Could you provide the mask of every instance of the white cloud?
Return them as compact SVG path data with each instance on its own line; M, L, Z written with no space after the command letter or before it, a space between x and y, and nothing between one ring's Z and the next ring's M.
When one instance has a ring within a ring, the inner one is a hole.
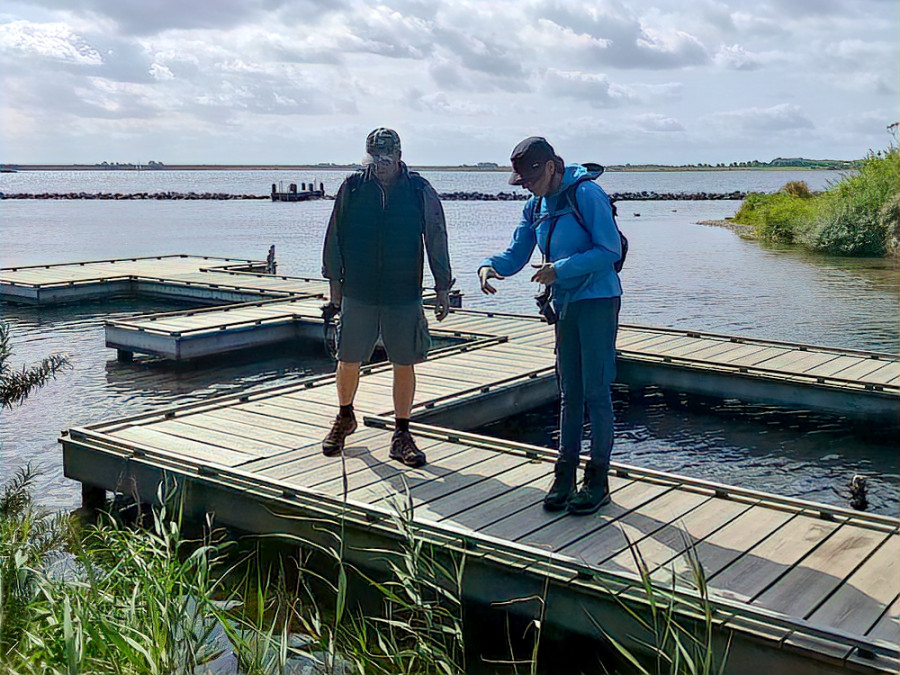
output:
M717 52L714 58L714 62L723 68L737 70L754 70L760 68L762 65L759 59L754 55L750 53L742 46L736 44L732 45L722 45Z
M59 62L80 65L100 65L103 61L101 54L80 36L73 33L67 25L59 23L37 24L24 21L13 21L0 26L0 50L12 54L27 57L35 56L54 60Z
M149 73L155 80L160 81L171 80L175 77L171 70L167 66L157 63L153 63L150 68Z
M685 131L684 126L676 119L661 114L653 113L638 115L635 119L636 125L642 130L654 132L680 132Z
M228 148L233 161L267 162L286 152L278 134L301 139L310 160L356 159L358 141L372 126L387 123L407 130L409 143L431 154L416 156L419 162L505 161L511 143L535 132L550 134L574 155L602 157L605 162L653 162L667 156L678 162L746 159L748 150L761 156L798 155L852 158L888 142L877 116L895 109L900 61L897 39L900 18L887 0L788 1L684 0L592 0L591 4L562 0L230 0L201 4L176 0L7 0L0 11L0 143L7 161L72 161L115 138L124 144L171 138L171 152L202 155ZM41 144L27 141L39 127ZM472 143L459 143L463 128Z

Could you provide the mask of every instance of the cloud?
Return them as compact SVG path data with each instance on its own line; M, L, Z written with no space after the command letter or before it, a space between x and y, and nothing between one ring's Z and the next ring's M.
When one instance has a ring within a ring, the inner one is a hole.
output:
M561 71L554 69L548 69L544 79L544 90L548 95L558 97L562 96L585 101L594 107L599 108L614 107L630 101L631 95L626 89L611 85L606 75Z
M742 46L736 44L730 46L724 45L719 48L714 58L714 62L721 67L734 70L754 70L759 69L762 65L758 57L750 53Z
M710 58L705 48L696 37L682 30L653 28L645 25L621 4L583 5L585 4L558 1L535 6L536 17L542 27L555 28L553 37L561 49L581 61L624 69L665 69L701 65L708 62ZM574 35L580 38L572 48Z
M197 29L227 29L251 23L255 19L283 10L287 14L301 18L308 23L313 23L332 12L340 10L345 4L339 0L214 0L199 2L179 0L79 0L77 4L77 14L91 14L113 21L124 35L148 36L174 29L188 30ZM50 9L73 11L71 0L33 0L34 4Z
M780 132L815 128L812 120L805 114L801 108L793 104L780 104L767 108L750 108L713 114L707 118L721 129L729 129L736 133Z
M634 119L635 123L639 129L646 131L657 132L681 132L686 131L684 127L678 120L661 114L648 113L636 116Z
M175 77L171 70L167 66L156 63L153 63L149 69L149 73L155 80L160 81L171 80Z
M38 24L25 21L14 21L0 25L0 51L14 57L39 58L69 64L84 66L95 66L104 63L100 53L80 36L72 32L67 25L59 23Z
M677 99L681 96L682 87L680 83L649 84L637 83L626 85L611 83L605 74L597 74L556 70L551 68L545 72L542 92L552 97L566 97L587 102L594 108L607 108L644 103L653 101Z
M469 100L451 97L441 91L429 94L423 94L416 90L412 90L406 95L411 107L415 110L449 116L468 116L491 115L496 114L496 109L492 106L479 104Z

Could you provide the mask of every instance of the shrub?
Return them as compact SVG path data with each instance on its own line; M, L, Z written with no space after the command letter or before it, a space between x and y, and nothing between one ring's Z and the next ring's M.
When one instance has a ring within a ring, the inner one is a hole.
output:
M779 192L772 194L750 193L735 216L735 222L753 226L761 239L785 243L799 243L811 249L831 254L881 256L897 251L900 189L900 161L896 147L884 152L871 153L861 162L858 172L847 176L821 194L813 195L803 181L790 181Z
M811 198L812 195L806 182L804 181L790 181L781 188L781 192L785 193L792 196L807 199Z

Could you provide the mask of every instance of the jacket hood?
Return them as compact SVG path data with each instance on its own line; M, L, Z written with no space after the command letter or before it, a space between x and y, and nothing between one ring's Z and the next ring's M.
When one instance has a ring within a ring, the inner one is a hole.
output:
M553 196L559 195L572 185L581 180L587 178L594 180L604 172L600 171L590 171L585 167L579 164L570 164L565 167L562 181L558 190Z

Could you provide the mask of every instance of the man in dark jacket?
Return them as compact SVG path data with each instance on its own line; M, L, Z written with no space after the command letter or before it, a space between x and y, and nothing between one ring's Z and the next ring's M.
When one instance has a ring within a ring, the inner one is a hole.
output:
M367 136L364 169L346 178L337 195L325 239L323 258L323 276L330 280L330 304L341 312L336 383L340 410L322 446L325 456L341 455L346 438L358 427L353 410L361 363L369 358L380 335L393 369L393 397L396 425L389 456L413 468L426 464L408 429L415 388L414 364L425 360L431 342L422 305L422 278L424 254L426 250L437 293L435 312L438 322L449 313L449 290L452 283L444 216L439 197L427 180L408 169L401 159L400 137L393 129L377 128Z

